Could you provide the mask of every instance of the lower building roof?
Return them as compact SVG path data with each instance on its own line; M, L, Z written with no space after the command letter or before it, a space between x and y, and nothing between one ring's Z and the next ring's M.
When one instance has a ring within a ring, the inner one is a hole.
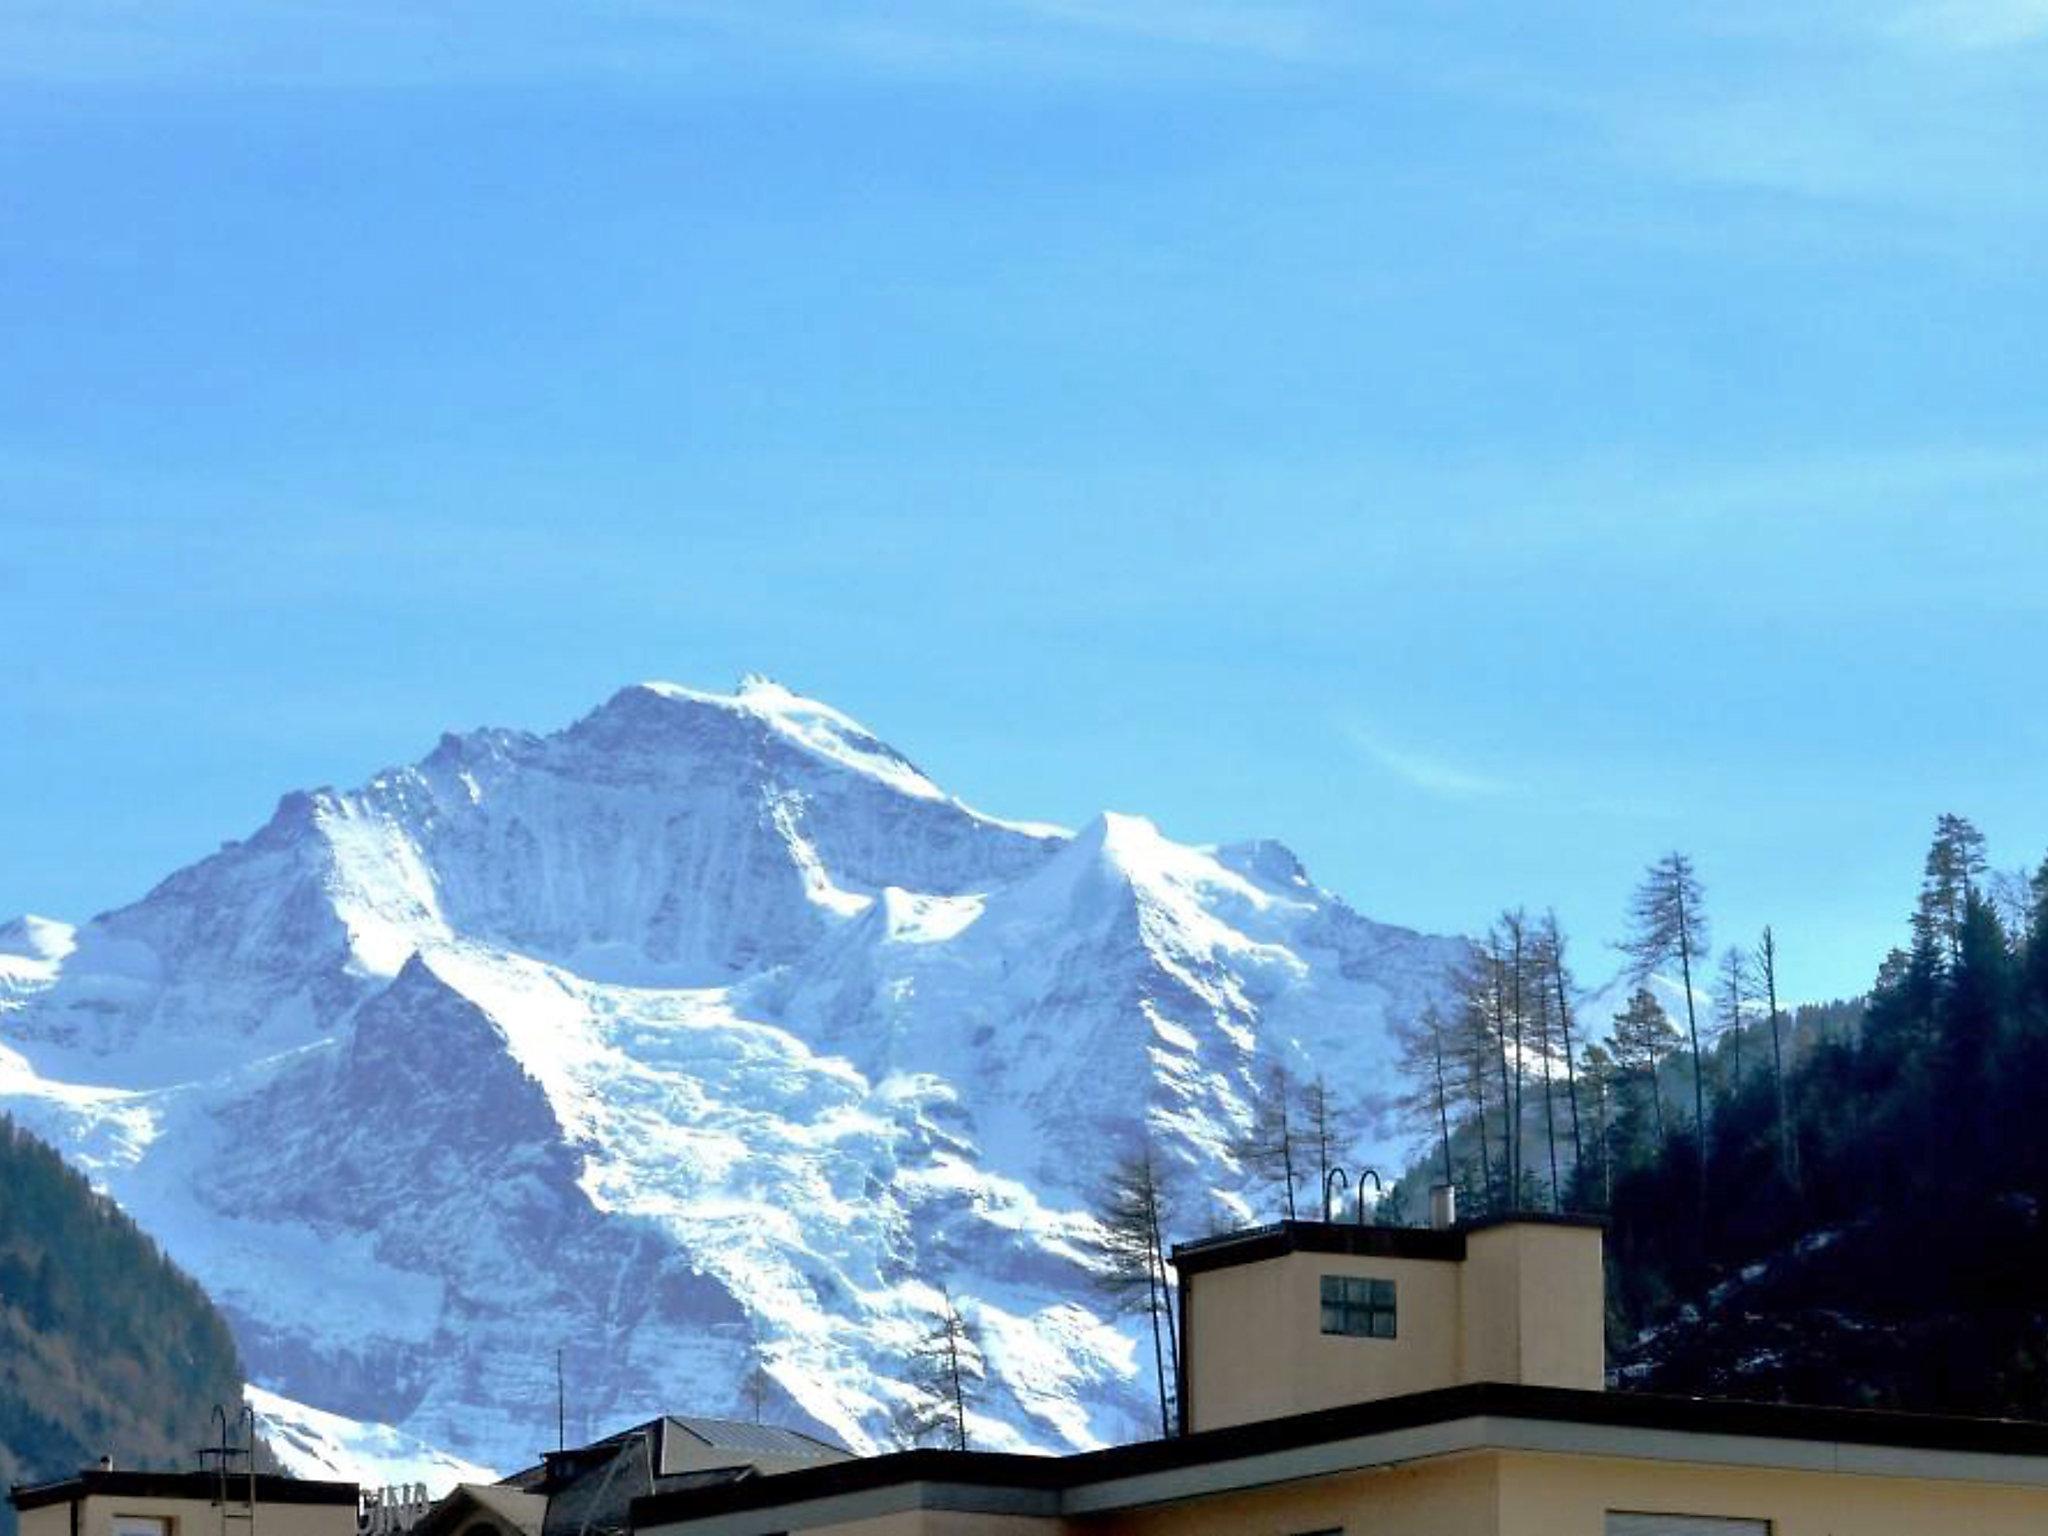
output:
M1486 1383L1477 1383L1061 1457L919 1449L837 1463L728 1486L642 1497L631 1506L634 1530L697 1525L706 1532L739 1531L759 1522L730 1518L773 1509L777 1530L824 1523L827 1506L839 1520L908 1506L1069 1515L1156 1503L1488 1447L2048 1485L2048 1424ZM803 1505L816 1505L818 1518L787 1518Z
M158 1471L87 1469L68 1479L29 1486L15 1485L10 1491L10 1502L22 1511L94 1496L163 1499L213 1500L220 1487L220 1474L210 1471ZM330 1505L356 1506L360 1498L357 1483L309 1480L265 1474L254 1479L257 1504ZM231 1495L238 1497L249 1490L247 1473L229 1476Z

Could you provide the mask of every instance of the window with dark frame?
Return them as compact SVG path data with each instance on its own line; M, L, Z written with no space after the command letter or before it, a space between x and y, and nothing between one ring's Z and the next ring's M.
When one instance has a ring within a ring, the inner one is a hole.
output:
M1321 1279L1321 1330L1323 1334L1392 1340L1396 1337L1396 1304L1395 1283L1391 1280L1366 1277L1324 1275Z

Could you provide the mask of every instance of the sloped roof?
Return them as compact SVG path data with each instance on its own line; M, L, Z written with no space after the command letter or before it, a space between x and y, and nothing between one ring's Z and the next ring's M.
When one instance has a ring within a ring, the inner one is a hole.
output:
M535 1494L497 1485L479 1484L459 1485L477 1504L516 1532L533 1533L539 1531L546 1500Z
M456 1529L467 1519L470 1508L482 1510L515 1536L540 1536L548 1500L540 1495L503 1484L466 1483L457 1485L446 1497L436 1503L413 1529L412 1536L436 1536Z
M670 1415L667 1422L710 1447L750 1455L810 1457L841 1457L848 1454L846 1447L781 1426L703 1417Z

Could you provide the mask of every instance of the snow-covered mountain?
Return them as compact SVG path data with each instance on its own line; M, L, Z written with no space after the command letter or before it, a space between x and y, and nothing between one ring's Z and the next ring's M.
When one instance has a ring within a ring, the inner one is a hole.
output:
M1320 888L1277 843L1188 848L1136 817L1102 816L1076 833L974 812L841 712L754 678L729 697L655 683L629 688L558 734L474 731L355 790L287 794L266 826L79 928L28 918L0 927L0 1106L52 1140L114 1194L223 1305L272 1414L322 1426L367 1420L468 1461L509 1467L553 1440L555 1348L565 1349L573 1429L601 1431L666 1410L735 1412L743 1375L759 1360L777 1384L773 1414L867 1446L882 1438L910 1348L946 1284L983 1333L993 1379L975 1429L987 1447L1074 1448L1143 1432L1147 1380L1133 1327L1108 1315L1088 1272L1088 1197L1136 1123L1149 1123L1195 1208L1244 1209L1227 1147L1271 1058L1312 1065L1357 1094L1385 1086L1392 1023L1436 995L1460 944L1369 921Z

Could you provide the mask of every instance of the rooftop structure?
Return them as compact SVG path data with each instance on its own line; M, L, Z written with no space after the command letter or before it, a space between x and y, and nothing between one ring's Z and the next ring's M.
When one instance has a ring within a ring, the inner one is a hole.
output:
M1194 1431L1480 1381L1598 1390L1604 1383L1603 1223L1548 1215L1421 1229L1292 1221L1179 1246L1172 1257L1180 1278L1182 1424Z
M716 1486L657 1490L631 1504L634 1536L1301 1536L1928 1536L2022 1536L2048 1530L2048 1425L1658 1397L1603 1391L1601 1228L1596 1222L1533 1216L1416 1231L1293 1221L1183 1246L1173 1255L1181 1278L1183 1435L1064 1457L918 1450Z
M667 1493L691 1493L845 1460L852 1454L842 1446L796 1430L770 1425L699 1417L663 1416L582 1446L546 1453L540 1462L493 1485L461 1484L414 1529L413 1536L600 1536L628 1529L628 1507L634 1498Z

